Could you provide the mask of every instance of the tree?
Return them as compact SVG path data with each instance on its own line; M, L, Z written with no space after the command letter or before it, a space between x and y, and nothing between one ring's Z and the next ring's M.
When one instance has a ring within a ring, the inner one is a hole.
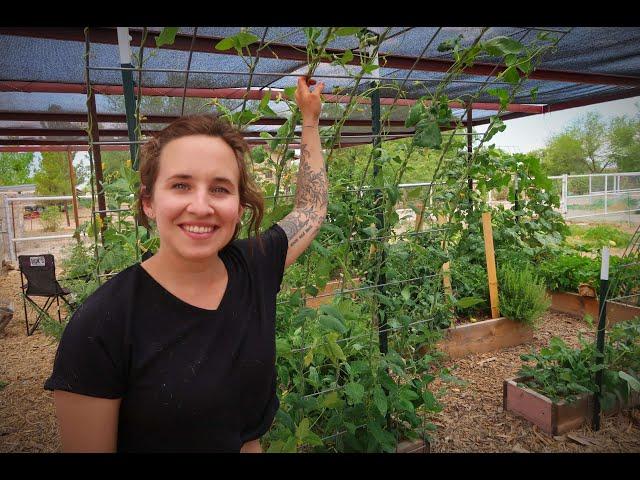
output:
M610 147L610 154L612 162L616 165L618 171L627 172L640 171L640 118L631 119L625 116L620 116L612 119L609 126L608 135L608 140Z
M19 185L31 183L33 179L30 171L33 160L33 153L8 153L4 152L0 154L0 185Z
M551 137L547 142L547 146L541 153L542 163L549 175L572 174L578 174L585 173L589 171L586 161L586 156L580 140L578 132L573 128Z
M600 114L593 112L588 112L585 117L582 117L575 122L575 131L582 147L590 173L601 173L613 162L608 154L607 133L607 126L602 119Z
M52 196L71 195L70 179L69 175L68 166L67 152L42 152L42 159L39 170L35 173L34 178L36 185L36 194L43 196ZM74 167L76 179L76 184L83 183L86 179L87 172L81 167Z

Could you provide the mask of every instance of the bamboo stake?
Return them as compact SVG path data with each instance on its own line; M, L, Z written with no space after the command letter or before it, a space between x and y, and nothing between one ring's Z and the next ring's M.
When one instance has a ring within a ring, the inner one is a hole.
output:
M485 252L487 267L488 278L492 318L498 318L499 314L498 287L493 238L491 220L491 212L483 212L482 215L483 229L485 245Z

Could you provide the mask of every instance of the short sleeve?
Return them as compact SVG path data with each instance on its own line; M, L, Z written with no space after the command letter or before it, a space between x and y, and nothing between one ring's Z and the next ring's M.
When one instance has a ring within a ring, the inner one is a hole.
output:
M123 397L125 390L125 379L123 365L123 343L119 334L121 330L113 319L110 310L98 308L89 298L74 314L65 328L55 356L53 371L43 386L47 390L61 390L89 396L113 399Z
M280 285L283 278L286 259L288 248L288 239L285 232L279 224L275 223L260 235L262 245L262 249L254 239L251 250L249 253L250 262L254 267L259 275L264 285L271 285L276 287L276 292L280 290Z
M250 426L251 427L245 429L241 434L241 441L243 444L250 441L258 439L268 432L272 425L280 406L280 403L276 393L274 392L269 403L264 411L258 423Z

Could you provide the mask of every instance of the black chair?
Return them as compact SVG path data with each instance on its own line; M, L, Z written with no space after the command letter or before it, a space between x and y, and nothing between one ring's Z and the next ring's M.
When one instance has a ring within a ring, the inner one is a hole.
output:
M31 336L38 326L40 322L45 316L52 319L48 312L55 299L58 309L58 318L60 323L62 323L60 312L60 297L70 308L71 306L65 297L71 291L62 287L58 282L55 275L55 262L52 254L44 254L42 255L22 255L18 256L21 276L22 290L27 336ZM27 312L27 300L37 310L38 316L34 324L30 327ZM29 297L46 297L45 306L41 307Z

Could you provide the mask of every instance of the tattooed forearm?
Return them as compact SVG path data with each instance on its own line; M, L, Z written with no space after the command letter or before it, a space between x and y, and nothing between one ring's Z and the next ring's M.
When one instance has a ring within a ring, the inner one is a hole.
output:
M303 238L311 233L315 236L323 223L326 212L328 200L327 187L327 179L324 164L314 168L309 163L310 154L306 144L302 143L298 175L294 210L282 220L278 222L287 235L291 247Z

